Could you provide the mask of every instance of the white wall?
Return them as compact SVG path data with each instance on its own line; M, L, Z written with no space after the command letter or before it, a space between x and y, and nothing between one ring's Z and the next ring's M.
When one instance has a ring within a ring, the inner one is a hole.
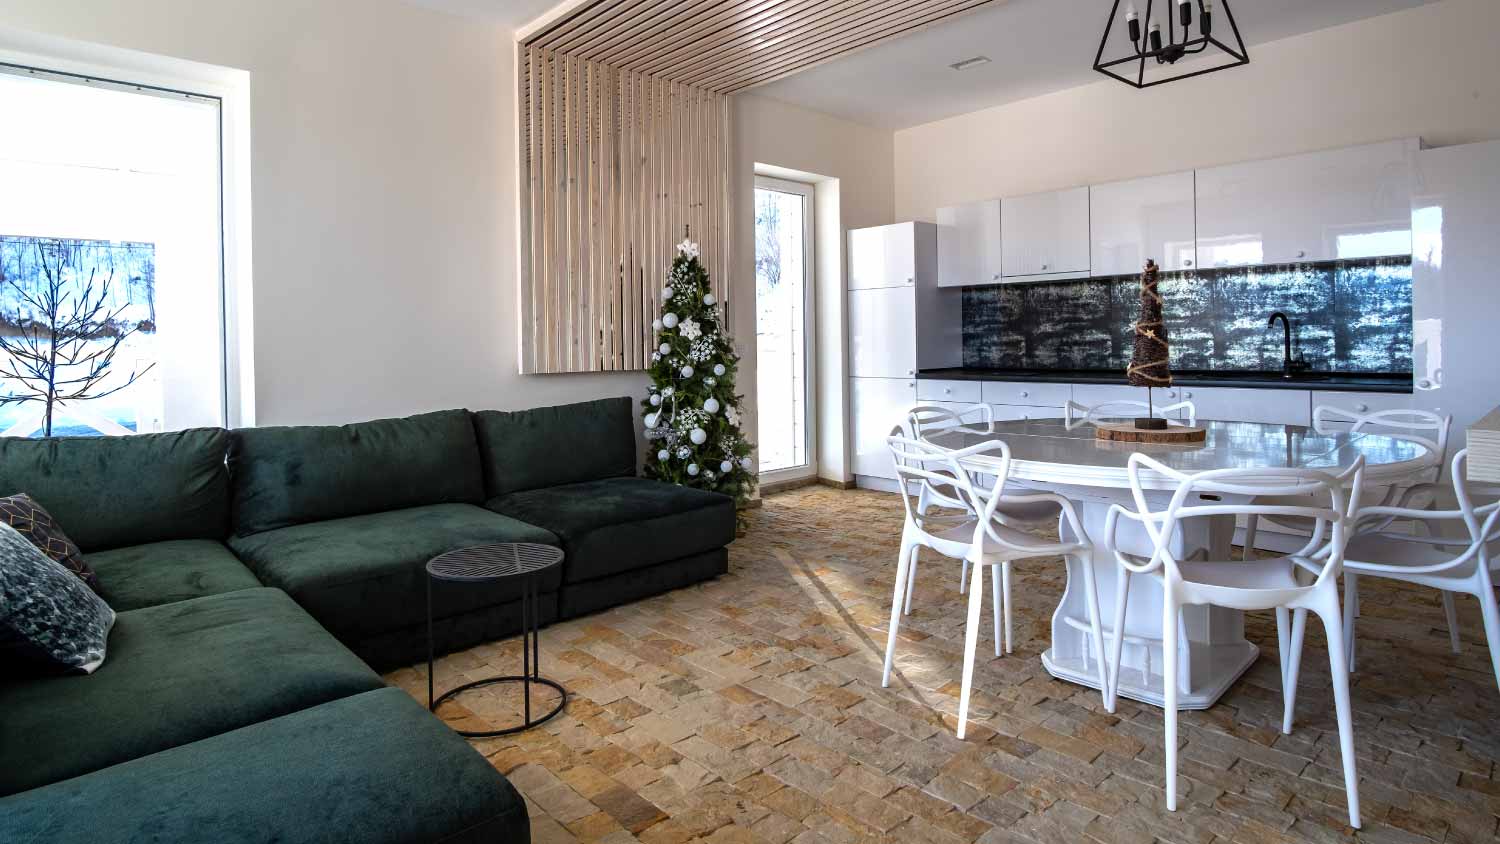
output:
M513 408L644 392L644 374L521 377L517 365L513 37L510 31L494 25L381 0L0 0L0 23L20 29L246 70L250 72L253 215L255 393L258 425L339 422L449 407Z
M1416 135L1437 146L1500 138L1500 3L1492 0L1445 1L1251 48L1251 65L1139 91L1111 80L898 131L895 136L894 218L931 220L938 206L977 199L1080 185Z
M847 454L846 344L843 248L847 229L891 223L893 136L889 130L871 128L755 95L737 95L734 114L737 209L734 220L736 282L733 296L741 303L732 311L733 330L743 357L738 386L753 408L756 377L754 362L755 313L753 176L757 164L817 177L815 255L816 273L815 296L817 448L820 476L837 481L851 480ZM747 430L753 438L757 418L751 415Z

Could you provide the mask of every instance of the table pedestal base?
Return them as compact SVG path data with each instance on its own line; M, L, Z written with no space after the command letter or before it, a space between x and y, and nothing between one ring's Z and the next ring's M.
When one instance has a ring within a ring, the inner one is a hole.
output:
M1259 656L1259 648L1248 642L1204 646L1208 649L1208 677L1190 691L1179 691L1179 709L1188 710L1209 709L1243 675ZM1153 673L1147 677L1142 669L1122 664L1118 696L1160 707L1165 705L1161 673ZM1086 664L1081 658L1055 659L1050 648L1042 654L1042 663L1051 676L1098 690L1097 665L1091 660Z

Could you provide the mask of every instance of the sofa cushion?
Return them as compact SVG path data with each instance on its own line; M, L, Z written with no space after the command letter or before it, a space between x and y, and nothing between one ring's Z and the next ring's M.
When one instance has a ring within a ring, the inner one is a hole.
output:
M489 500L486 506L495 511L548 529L561 538L565 554L564 583L577 583L641 568L725 546L735 538L736 516L733 499L721 494L638 478L616 478L516 492Z
M6 492L23 491L46 508L84 553L170 539L223 539L229 530L229 484L225 461L229 432L214 427L158 434L41 439L0 438L0 475Z
M528 842L527 808L517 792L480 754L400 690L387 688L358 694L0 800L0 840L84 844L112 841L213 842L232 844L346 841L367 844L405 844L409 842Z
M62 565L82 580L94 591L98 592L98 582L96 574L84 559L79 548L63 531L61 527L45 509L29 496L22 493L0 498L0 520L8 524L24 536L49 557Z
M174 540L96 552L89 557L100 579L100 595L118 612L262 586L249 569L234 556L222 542L215 540Z
M529 489L636 474L636 430L631 399L623 397L517 411L480 411L473 416L482 456L487 495L491 497Z
M25 680L0 685L0 795L35 788L384 685L376 675L279 590L265 588L239 591L120 613L109 641L109 658L93 675Z
M117 614L75 574L50 557L11 526L0 521L0 671L9 676L23 676L94 672L104 661L109 633Z
M398 419L385 419L339 426L269 427L234 430L228 459L233 479L235 534L242 536L286 526L429 504L482 502L484 493L474 429L466 410L448 410Z
M544 529L470 505L448 504L412 508L300 525L229 540L231 547L264 583L284 589L340 639L350 643L378 633L425 623L426 564L431 558L451 549L502 542L536 542L558 545L558 538ZM519 596L518 578L508 578L489 584L437 582L432 589L435 619L512 601ZM542 592L555 590L561 572L554 566L540 585Z

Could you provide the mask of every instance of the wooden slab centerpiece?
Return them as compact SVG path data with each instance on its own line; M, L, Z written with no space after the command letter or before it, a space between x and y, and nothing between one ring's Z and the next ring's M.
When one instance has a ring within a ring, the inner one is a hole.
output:
M1114 423L1095 423L1096 436L1101 439L1126 442L1187 444L1205 442L1206 430L1195 425L1171 425L1167 419L1155 416L1153 390L1157 387L1170 387L1172 383L1169 340L1164 317L1164 302L1159 292L1159 267L1148 258L1141 278L1140 315L1134 327L1135 334L1131 361L1127 369L1127 381L1134 386L1148 389L1147 415L1128 422Z

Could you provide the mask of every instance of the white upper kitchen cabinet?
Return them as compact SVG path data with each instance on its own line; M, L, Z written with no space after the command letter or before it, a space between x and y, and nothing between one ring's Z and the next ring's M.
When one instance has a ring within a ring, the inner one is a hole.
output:
M1197 258L1201 267L1228 267L1411 254L1411 172L1421 143L1415 138L1199 170L1196 174Z
M1090 268L1090 229L1089 188L1082 187L1072 189L1004 198L1001 204L1001 239L1004 246L1002 260L1004 281L1051 280L1087 276Z
M937 287L937 227L930 223L918 222L849 231L850 288L847 293L850 369L851 377L914 378L919 369L961 366L962 346L961 290ZM883 264L884 272L894 266L905 267L893 277L902 283L857 287L852 267L865 266L869 274ZM890 264L889 256L911 255L905 264ZM904 239L906 246L892 245Z
M1091 274L1095 276L1135 275L1141 272L1147 259L1152 259L1165 271L1191 270L1195 265L1196 241L1194 172L1183 172L1094 186L1090 187Z
M936 229L930 224L905 223L853 230L849 231L848 290L915 286L918 279L919 267L929 267L936 274Z
M1000 199L939 208L937 212L938 232L938 287L957 287L999 283L1003 276Z

